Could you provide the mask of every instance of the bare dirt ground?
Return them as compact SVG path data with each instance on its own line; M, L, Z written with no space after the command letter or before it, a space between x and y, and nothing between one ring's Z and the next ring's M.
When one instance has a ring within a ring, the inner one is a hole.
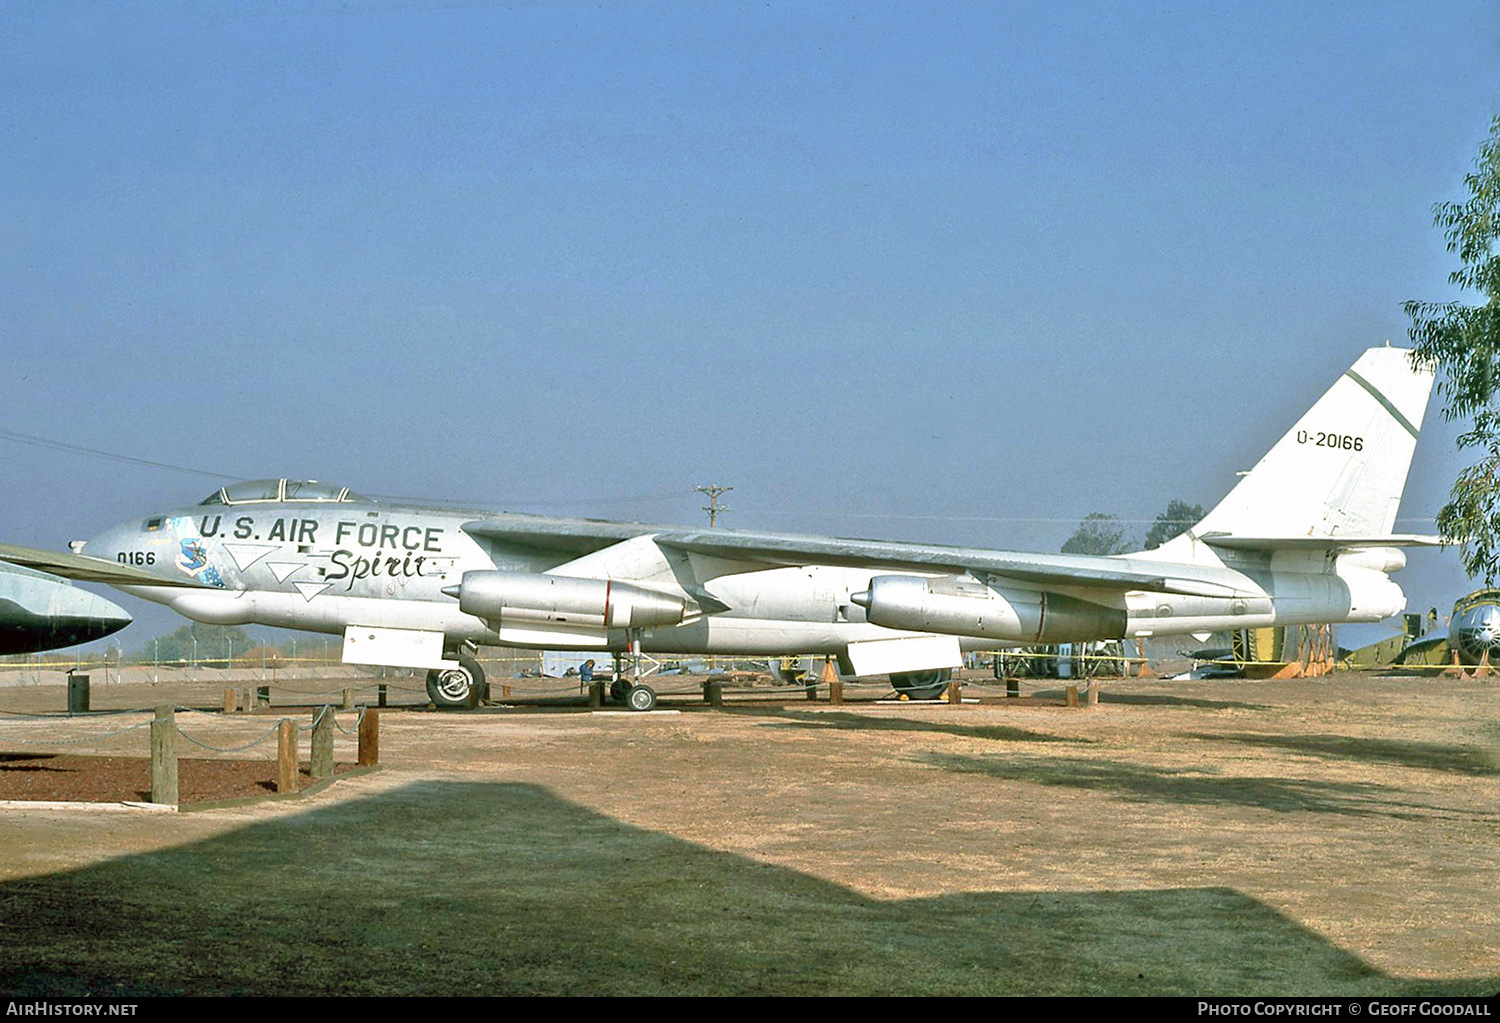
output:
M1500 682L1343 675L1309 681L1107 682L1099 708L1065 709L1055 689L1008 701L997 688L969 687L986 702L961 706L822 702L746 698L715 711L688 695L665 697L662 714L596 713L575 705L441 714L412 707L382 712L380 772L347 779L305 799L181 813L0 809L0 991L11 993L538 994L1488 994L1500 988ZM149 712L61 717L62 686L0 686L0 754L143 755ZM219 715L220 688L182 684L95 686L93 706L126 710L168 701L206 708L177 715L197 757L243 760L274 755L274 744L226 753L318 698L274 693L270 712ZM335 756L353 761L353 738L340 733ZM577 682L554 686L554 703L577 694Z

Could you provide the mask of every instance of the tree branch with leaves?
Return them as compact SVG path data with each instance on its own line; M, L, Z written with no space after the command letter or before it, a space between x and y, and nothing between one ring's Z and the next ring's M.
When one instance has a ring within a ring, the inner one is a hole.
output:
M1461 473L1436 521L1441 534L1462 546L1462 560L1469 575L1493 584L1500 554L1500 412L1500 250L1500 118L1492 119L1489 138L1483 143L1473 171L1463 178L1468 197L1463 201L1439 203L1434 209L1436 223L1443 231L1448 251L1458 257L1461 265L1449 275L1449 282L1464 292L1477 293L1481 304L1408 302L1403 306L1413 322L1408 335L1414 343L1414 360L1442 373L1437 392L1445 399L1443 414L1448 421L1467 421L1468 429L1457 439L1460 450L1475 449L1480 458Z

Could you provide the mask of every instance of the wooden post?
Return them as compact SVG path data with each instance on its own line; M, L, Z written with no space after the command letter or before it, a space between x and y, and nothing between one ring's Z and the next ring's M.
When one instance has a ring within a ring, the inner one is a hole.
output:
M508 684L502 684L502 699L507 701L511 699L512 695L512 687Z
M1079 707L1079 690L1076 684L1071 683L1066 686L1065 693L1065 705L1070 708L1075 708Z
M703 683L704 698L707 704L714 707L723 707L722 688L722 683L716 681L706 680Z
M589 706L592 708L599 708L604 705L605 683L601 681L596 681L589 684Z
M947 702L951 705L959 705L962 703L961 694L961 685L958 680L953 679L947 684L946 695Z
M179 804L178 765L175 750L175 713L173 707L164 705L155 708L155 716L151 724L151 803L174 805Z
M1097 707L1099 702L1099 685L1096 679L1089 679L1087 687L1087 694L1086 699L1088 707Z
M1019 681L1015 678L1009 678L1007 681L1007 698L1019 698Z
M278 730L277 793L295 793L299 787L296 732L295 722L291 719L282 718L279 724Z
M258 708L269 708L271 704L270 690L270 686L266 685L257 687L255 701L254 705Z
M387 685L384 683L379 683L377 691L377 706L382 708L387 706Z
M310 778L319 779L332 777L334 770L334 739L335 717L331 707L326 706L315 712L310 747Z
M807 700L816 700L818 697L818 685L814 682L807 682L805 685L805 692Z
M366 708L360 719L358 729L358 747L357 764L362 767L373 766L379 763L379 715L377 710Z
M236 690L229 688L224 690L223 703L223 713L230 714L237 712L238 708L238 694Z
M833 705L841 705L843 701L842 681L836 679L829 683L829 703Z
M355 706L355 690L351 687L347 687L342 690L342 710L353 710Z

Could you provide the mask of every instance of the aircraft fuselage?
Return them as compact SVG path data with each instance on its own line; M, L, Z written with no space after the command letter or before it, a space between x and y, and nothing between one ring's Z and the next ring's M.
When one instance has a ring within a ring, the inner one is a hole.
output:
M635 629L644 651L663 653L845 653L850 643L925 634L958 635L963 649L1332 621L1373 621L1398 612L1405 603L1398 588L1362 554L1331 561L1299 554L1206 556L1210 564L1163 563L1162 572L1190 577L1189 593L1103 593L1085 586L1037 586L993 576L832 565L771 566L699 557L653 543L654 526L620 527L623 540L570 543L556 538L590 522L379 504L282 501L187 508L121 525L88 541L86 553L167 576L192 577L204 588L125 586L126 591L171 607L193 620L218 624L260 624L337 634L350 625L441 632L446 642L585 650L624 650L632 635L599 611L506 605L481 615L467 612L456 597L468 573L510 573L622 581L682 600L687 610L676 620ZM533 524L537 542L485 534L473 524L500 520Z

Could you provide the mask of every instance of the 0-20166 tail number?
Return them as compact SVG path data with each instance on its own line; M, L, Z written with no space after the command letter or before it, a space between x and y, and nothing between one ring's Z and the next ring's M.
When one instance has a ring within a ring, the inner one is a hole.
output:
M1312 432L1304 430L1298 430L1296 435L1297 443L1302 444L1311 444L1315 446L1346 450L1363 451L1364 439L1358 436L1328 432Z

